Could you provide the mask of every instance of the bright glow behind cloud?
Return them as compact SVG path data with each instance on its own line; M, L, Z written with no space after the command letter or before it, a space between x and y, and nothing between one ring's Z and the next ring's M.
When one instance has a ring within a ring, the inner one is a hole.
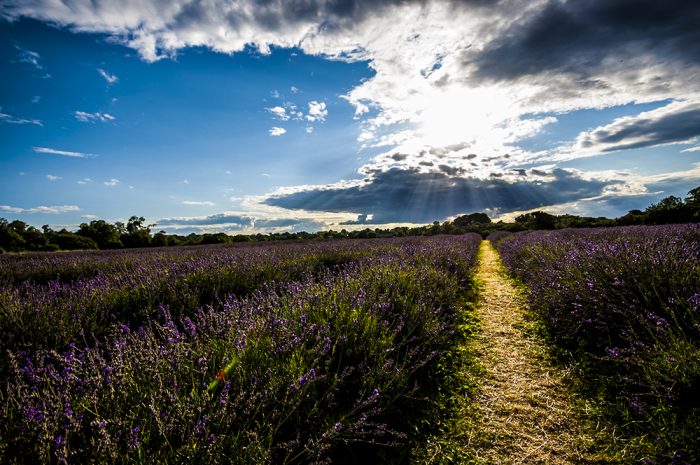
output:
M365 120L360 139L368 145L398 145L394 149L415 156L423 148L467 144L482 157L500 157L516 151L517 140L530 135L551 120L528 116L542 112L560 112L685 96L700 89L692 71L698 68L684 57L681 40L692 40L685 23L676 21L659 29L657 49L645 48L646 35L654 31L642 23L605 24L622 5L612 5L602 0L584 3L504 0L500 2L390 1L378 3L358 0L352 9L343 9L334 1L312 0L301 10L286 2L259 3L252 0L197 2L173 1L164 5L154 0L116 4L76 0L68 4L37 0L33 2L9 2L3 15L12 18L24 15L69 26L77 30L105 32L138 51L146 61L176 54L182 47L202 45L227 53L243 50L250 43L266 54L270 45L299 46L306 52L346 60L367 60L377 74L350 91L345 97L355 106L358 117L376 108L376 115ZM527 44L538 40L553 18L560 18L564 25L571 21L571 32L555 30L535 53L528 53ZM312 101L306 119L322 122L328 113L323 102ZM112 85L119 79L102 68L97 71ZM269 110L283 121L289 115L280 106ZM568 34L579 34L582 39L567 47ZM269 135L280 136L285 130L274 126ZM620 30L618 35L607 36L616 25ZM643 10L645 6L626 1L629 8L636 6ZM616 56L622 52L627 59L623 62Z
M130 1L119 4L86 0L17 2L8 0L2 14L9 18L28 16L81 31L99 31L136 50L146 62L173 57L184 47L201 46L229 54L252 46L267 54L271 45L300 47L306 53L344 61L366 60L374 74L341 96L355 107L358 142L372 154L358 170L365 179L313 187L318 205L327 206L327 193L347 195L348 203L335 213L352 213L351 204L373 187L379 205L388 182L396 183L397 206L410 201L413 194L400 189L412 182L416 189L441 188L447 195L460 186L465 194L499 187L506 199L517 185L518 192L534 196L527 205L545 205L544 200L576 201L543 187L587 185L589 197L611 193L614 189L590 182L584 173L556 169L557 162L633 148L695 142L700 103L700 38L697 26L700 10L690 2L659 3L653 0L594 0L579 2L572 0L506 0L496 1L402 0L341 2L328 0L298 2L243 0L178 0L164 3L157 0ZM549 153L531 153L521 143L571 111L672 100L667 107L605 123L580 133L579 138ZM303 120L316 124L330 118L323 97L314 96L305 115L303 105L293 108L284 102L266 109L278 124ZM301 204L282 200L310 189L297 186L273 193L278 204L299 210ZM617 192L644 192L644 188L596 173L598 182L616 183ZM0 122L40 125L38 120L19 119L0 113ZM97 70L109 85L118 83L118 77L102 69ZM75 114L80 121L105 121L96 114ZM272 126L267 134L277 137L287 133L285 128ZM75 157L80 153L47 149L46 153ZM584 191L579 188L571 191L572 199ZM293 140L292 133L278 142ZM619 14L634 9L635 15ZM544 192L550 199L536 198ZM370 217L372 210L359 212Z

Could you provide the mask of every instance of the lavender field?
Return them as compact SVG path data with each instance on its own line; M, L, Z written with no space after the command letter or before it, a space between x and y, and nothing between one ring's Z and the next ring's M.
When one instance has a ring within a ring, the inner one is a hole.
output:
M478 323L474 310L478 296L497 291L475 281L480 235L222 245L58 253L38 253L0 256L0 361L0 462L7 463L420 463L429 457L437 463L459 463L477 456L468 440L452 451L446 433L457 397L472 415L481 415L464 383L487 383L490 369L468 347ZM689 464L700 462L700 401L700 225L668 225L491 234L505 267L526 292L532 318L559 362L573 370L573 386L586 414L599 426L591 434L606 463ZM493 439L467 418L457 419L451 438L472 437L483 451Z
M524 284L531 307L547 338L552 344L563 362L574 365L577 375L577 383L585 398L599 409L596 413L612 424L613 436L610 446L618 450L623 463L700 463L700 449L697 439L700 435L700 379L700 225L637 226L602 229L577 229L492 235L507 269Z
M0 347L5 355L0 366L0 462L5 463L353 463L364 460L387 463L404 461L431 427L440 393L448 391L449 361L476 290L472 278L480 236L470 235L447 237L159 249L8 256L0 257Z

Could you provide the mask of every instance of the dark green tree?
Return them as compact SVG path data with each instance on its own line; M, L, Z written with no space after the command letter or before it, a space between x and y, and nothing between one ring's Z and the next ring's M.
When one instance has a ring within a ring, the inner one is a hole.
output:
M125 247L146 247L150 245L151 240L150 229L151 225L144 226L145 218L143 217L132 216L128 221L126 228L126 232L121 234L121 240Z
M680 223L685 222L690 220L686 206L681 198L674 196L668 196L657 203L651 205L645 210L646 220L648 224L659 224Z
M4 218L0 218L0 248L1 248L7 251L20 251L25 250L26 243L21 234L17 232L15 222L10 223Z
M100 249L111 249L124 247L121 241L119 232L116 226L109 223L104 220L94 220L89 223L81 223L77 234L91 239L95 241Z
M51 242L63 250L78 250L97 249L98 245L93 239L86 237L64 230L54 234Z

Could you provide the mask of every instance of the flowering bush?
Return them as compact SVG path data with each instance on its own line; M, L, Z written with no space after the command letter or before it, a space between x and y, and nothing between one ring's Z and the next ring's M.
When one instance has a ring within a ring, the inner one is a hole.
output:
M574 357L582 371L587 387L599 391L611 403L610 412L642 445L640 455L652 451L662 463L669 456L677 456L677 464L687 459L692 463L700 463L700 449L696 440L700 435L700 318L700 224L525 232L503 237L497 243L504 265L526 285L531 306L544 325L551 340Z
M11 349L3 391L3 421L0 425L0 456L4 461L67 462L301 463L399 460L424 425L433 393L441 387L437 367L441 358L454 344L453 335L461 317L460 308L472 294L471 273L480 237L475 236L322 244L293 249L298 255L273 247L233 248L242 263L253 264L242 271L230 265L194 267L194 272L171 275L161 255L138 272L142 278L154 277L134 301L135 308L150 308L133 320L126 311L103 321L99 337L78 339L53 347L45 340ZM46 284L45 307L55 312L81 311L90 299L103 315L112 315L102 293L129 291L127 276L97 272L104 284L85 291L84 281ZM244 293L222 292L215 273L257 273L259 263L272 263L290 279L258 280ZM202 269L212 296L188 309L190 287L177 281L188 281ZM51 285L81 289L75 294L50 293ZM229 249L216 247L208 259L216 263ZM69 340L83 328L77 327L50 341ZM18 309L31 295L14 293ZM5 290L41 285L25 281ZM281 266L273 254L289 254Z

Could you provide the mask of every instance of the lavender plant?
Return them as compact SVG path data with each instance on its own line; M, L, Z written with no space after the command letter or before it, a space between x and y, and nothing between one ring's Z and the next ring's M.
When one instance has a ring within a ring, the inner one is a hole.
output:
M590 396L603 396L608 403L605 410L633 440L638 456L649 458L648 463L667 463L700 462L700 449L696 440L700 435L700 405L697 394L700 390L700 224L620 228L525 232L501 238L497 243L504 263L512 273L526 285L532 308L543 324L550 339L576 361Z
M316 269L285 282L265 282L244 296L229 292L188 312L175 311L165 302L138 327L114 321L100 340L70 342L65 348L27 347L9 351L9 365L3 397L3 420L0 424L0 458L3 462L232 463L351 463L363 460L388 462L401 460L426 424L433 396L442 387L437 366L454 343L452 336L461 317L460 309L472 295L471 273L480 237L470 236L380 242L380 247L357 242L363 252L341 265ZM331 246L323 245L328 264L337 262Z
M350 262L365 255L393 249L392 240L358 244L347 241L335 243L300 243L285 247L275 244L264 246L193 247L178 249L157 249L56 254L40 253L4 258L0 273L0 350L41 348L63 350L69 342L100 339L111 324L119 323L136 328L148 319L159 317L158 307L165 304L175 316L190 314L198 306L212 303L226 294L246 295L268 282L282 282L299 279L305 274L314 273L326 267ZM0 363L0 376L6 367Z

